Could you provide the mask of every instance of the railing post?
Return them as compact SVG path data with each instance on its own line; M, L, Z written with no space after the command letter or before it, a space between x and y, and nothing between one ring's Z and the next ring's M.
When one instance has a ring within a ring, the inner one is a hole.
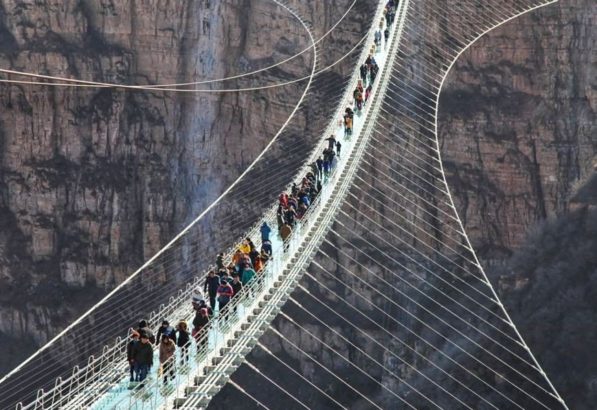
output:
M76 365L73 369L73 371L70 379L68 395L70 395L71 394L73 390L73 386L74 386L76 382L77 386L76 388L75 386L75 391L78 387L78 380L80 376L78 375L79 371L79 367L77 366Z
M55 382L54 389L53 388L52 398L50 403L50 407L52 408L54 404L58 394L58 389L60 388L61 390L62 378L60 377L58 377ZM57 398L60 399L61 397Z
M83 384L85 387L87 384L87 383L90 371L92 364L93 363L95 359L93 355L91 355L88 360L87 366L86 366Z
M38 390L34 408L36 410L40 409L41 410L45 409L44 408L44 391L45 390L42 389Z

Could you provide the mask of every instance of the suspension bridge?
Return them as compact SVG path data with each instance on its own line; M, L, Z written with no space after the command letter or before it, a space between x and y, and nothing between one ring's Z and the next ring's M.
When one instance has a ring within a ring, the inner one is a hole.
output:
M301 15L282 2L274 1L277 7L284 7L304 28L312 44L304 52L312 53L312 63L302 96L287 122L238 180L174 239L105 298L0 381L0 407L23 409L133 409L229 407L233 396L235 406L311 408L324 401L331 408L566 408L565 404L518 331L485 274L470 243L451 196L441 159L437 119L439 95L446 75L461 53L487 32L515 18L555 1L509 0L464 0L459 2L402 0L397 4L395 21L390 26L384 16L387 0L373 6L370 29L358 45L355 71L343 85L329 125L300 170L285 178L285 185L303 177L325 146L328 134L345 135L338 119L353 100L352 91L360 77L359 66L367 58L376 31L388 28L389 35L373 53L380 69L367 104L354 121L353 135L342 137L343 150L332 172L324 179L321 191L285 244L273 234L273 257L262 273L213 318L190 345L188 362L179 355L172 357L177 373L167 386L154 373L140 386L130 389L126 351L129 334L118 327L119 337L105 346L75 344L116 321L126 321L147 306L138 294L159 295L167 290L172 296L150 314L149 323L156 327L163 319L192 321L195 312L189 300L202 288L204 275L190 272L201 245L199 227L219 205L229 210L238 195L247 194L241 183L281 135L319 73L317 62L320 44ZM272 201L241 237L260 238L259 228L264 221L275 227L277 204ZM64 86L109 87L117 85L40 77ZM310 377L295 363L299 360L312 366ZM275 399L259 390L269 386L281 396ZM177 90L178 83L148 90ZM229 260L238 242L225 253ZM274 373L264 362L276 363ZM32 85L48 85L35 80Z

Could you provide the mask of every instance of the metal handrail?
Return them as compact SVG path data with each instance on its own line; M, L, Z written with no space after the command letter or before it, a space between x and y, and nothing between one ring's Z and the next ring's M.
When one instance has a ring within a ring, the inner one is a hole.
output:
M49 407L45 404L44 408L59 408L62 404L67 402L74 396L86 393L89 389L88 381L90 368L94 373L101 372L106 368L110 369L104 374L104 378L121 374L125 365L119 357L125 349L129 338L117 340L111 348L104 347L102 354L96 358L91 356L87 366L73 369L73 374L57 383L52 390L38 392L35 403L25 406L19 404L23 410L32 408L42 402L46 402L49 396L56 397L55 390L68 388L68 393L56 400L52 399ZM170 313L166 314L168 310L173 312L181 309L181 305L188 304L188 297L195 289L202 277L195 276L191 282L187 283L185 291L175 299L171 297L170 303L161 306L150 314L150 323L156 323L156 318L171 317ZM263 222L274 225L277 206L277 200L265 212L263 217L254 223L248 231L240 236L239 240L226 251L225 258L228 262L244 238L249 237L260 237L259 230ZM340 117L351 98L351 90L358 83L359 75L357 67L347 88L347 92L329 122L323 135L329 135L336 127L336 119ZM302 176L297 178L294 183L299 182L304 174L310 171L311 164L319 157L322 149L327 143L323 141L312 149L307 161L303 165L298 174ZM376 23L383 8L383 1L381 1L378 11L372 22L370 33L371 38L377 27ZM302 219L306 218L313 212L320 195L308 209ZM360 62L368 52L365 46L361 53ZM292 183L288 183L286 190L290 190ZM225 307L230 307L234 300L234 299ZM114 385L101 390L104 392ZM93 396L100 396L99 391ZM99 362L99 370L95 370ZM213 267L210 266L206 273ZM111 359L105 358L111 355Z

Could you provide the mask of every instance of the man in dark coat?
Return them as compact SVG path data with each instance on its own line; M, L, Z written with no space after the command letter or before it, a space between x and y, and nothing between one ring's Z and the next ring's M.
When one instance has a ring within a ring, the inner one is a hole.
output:
M131 339L127 345L127 360L129 364L130 378L130 382L134 382L136 379L136 373L135 355L136 349L139 343L140 343L139 338L139 332L132 330L131 333Z
M137 372L137 377L136 381L143 382L147 376L153 364L153 348L146 334L141 334L140 341L137 346L134 350L134 359Z
M155 344L155 337L148 324L146 320L141 320L139 323L138 329L136 331L139 333L140 337L146 336L149 340L151 344Z
M204 284L204 292L208 292L210 303L211 309L215 309L217 290L220 284L220 279L213 270L210 270Z

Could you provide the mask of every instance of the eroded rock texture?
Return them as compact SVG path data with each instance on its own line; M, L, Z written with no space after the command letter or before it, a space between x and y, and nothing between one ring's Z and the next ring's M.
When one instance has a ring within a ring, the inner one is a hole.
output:
M597 35L594 28L597 7L593 1L563 0L557 4L537 11L488 34L463 54L448 77L440 102L440 128L444 164L449 174L448 180L458 209L473 244L519 329L571 408L589 408L597 399L595 383L595 360L591 358L591 348L595 342L594 322L596 318L595 296L595 196L596 192L594 168L597 151Z
M307 84L303 81L289 86L247 93L201 94L86 88L47 87L16 84L0 84L0 185L1 189L0 212L0 332L15 354L3 356L2 370L15 364L35 345L44 342L108 290L115 286L178 232L181 227L210 203L246 168L281 127ZM255 70L288 58L310 45L304 28L288 11L268 0L246 1L5 1L0 3L0 68L106 82L143 85L181 83L224 77ZM227 89L260 86L307 76L311 72L312 54L311 50L275 69L238 80L201 87ZM338 1L313 4L291 4L305 19L313 21L313 35L319 39L340 17L336 10L345 10L350 1ZM334 32L327 41L338 41L336 51L320 56L318 68L326 67L354 46L364 28L361 7L347 21L342 32ZM325 109L300 111L295 129L309 135L298 154L308 151L330 106L323 99ZM218 223L218 232L210 232L213 251L236 239L236 227ZM352 64L345 60L326 75L331 84L339 83ZM258 187L266 197L288 180ZM13 344L24 337L32 339L28 349ZM279 156L287 146L274 145L271 150ZM27 78L3 75L13 80ZM240 207L228 211L240 214ZM154 305L164 302L155 297Z
M594 2L581 0L564 0L511 22L487 34L461 56L448 77L441 96L439 126L444 164L449 174L449 183L462 218L480 256L487 260L502 257L521 244L531 226L539 221L568 212L571 195L591 170L597 150L597 128L595 124L597 105L596 54L597 38L594 28L596 9Z
M421 169L425 155L433 158L432 146L410 137L434 119L419 109L427 97L425 85L412 86L426 74L425 57L417 57L425 42L419 41L401 56L409 69L402 96L392 95L393 101L401 105L375 137L378 149L371 149L349 197L298 288L274 324L277 331L266 331L260 343L344 405L354 408L372 408L359 391L383 408L402 408L394 392L407 398L418 408L433 408L428 399L416 393L412 386L445 408L460 408L449 392L474 408L510 407L541 408L543 399L547 408L559 408L544 380L516 340L510 327L499 321L501 311L490 305L481 293L489 291L465 272L476 272L452 228L459 228L440 213L450 210L431 166ZM589 359L595 333L587 329L594 320L594 239L594 217L589 199L595 195L587 181L595 151L595 64L594 3L587 1L565 0L505 24L476 43L462 56L444 88L440 105L442 153L454 199L475 247L486 265L499 265L494 282L519 328L570 408L590 408L594 400L594 361ZM260 346L231 378L255 397L275 407L301 408L250 367L258 367L310 408L331 408L337 405L286 368ZM504 259L525 242L528 230L547 217L571 210L570 195L580 196L573 208L579 211L541 229L524 248L532 250L504 265ZM211 408L222 409L247 402L245 396L228 384L211 402ZM414 7L415 16L433 2L419 2ZM458 13L461 2L452 2L450 12ZM335 378L320 366L327 367L341 377ZM441 53L429 46L432 59ZM496 278L511 270L519 274ZM442 30L440 18L432 30ZM448 246L461 251L456 256ZM439 382L437 388L426 377Z

